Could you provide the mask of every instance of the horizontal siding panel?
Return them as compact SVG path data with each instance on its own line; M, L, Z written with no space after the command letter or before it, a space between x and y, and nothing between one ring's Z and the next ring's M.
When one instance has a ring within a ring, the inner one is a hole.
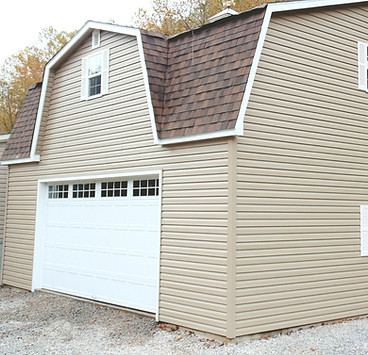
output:
M178 282L184 285L191 285L195 286L199 285L204 287L225 288L226 288L226 280L215 280L209 279L207 275L203 278L196 277L194 278L191 276L179 275L172 273L168 273L166 276L166 280L170 282Z
M255 294L243 296L237 298L237 304L240 308L243 305L255 303L260 302L270 302L274 300L288 300L289 304L293 304L295 298L296 303L300 302L304 297L308 297L312 296L319 297L325 297L329 299L336 297L345 298L347 293L351 291L355 294L361 294L365 289L365 285L360 283L350 283L348 284L342 284L326 287L317 291L315 288L292 290L289 292L276 292L269 295L259 294Z
M215 280L224 282L227 280L227 276L223 271L222 269L222 272L208 270L208 271L200 269L192 269L184 268L183 263L181 268L177 268L173 267L171 262L171 266L166 266L162 265L160 269L162 273L164 273L168 275L180 275L188 277L190 277L193 279L204 279Z
M246 319L251 319L254 314L261 310L262 310L266 313L268 309L278 308L277 309L279 313L274 312L274 314L278 314L293 313L299 310L301 304L306 309L315 308L317 304L317 306L324 308L342 304L345 304L344 299L348 299L353 302L360 296L362 301L366 300L368 296L367 296L363 290L359 290L355 291L351 290L348 293L344 292L339 292L335 294L319 295L315 295L308 297L298 298L294 298L290 300L276 301L270 301L266 303L259 304L255 302L247 305L248 306L238 306L240 311L248 314Z
M368 296L349 297L347 300L335 300L328 302L316 302L312 304L310 309L303 311L296 311L288 313L286 310L283 314L278 314L274 316L263 315L263 324L272 323L278 324L292 320L297 320L307 319L311 321L303 324L318 322L316 319L324 319L331 314L338 313L337 317L331 319L337 319L344 318L343 312L348 312L350 307L353 315L357 315L356 311L360 309L363 310L368 311L367 305L366 304ZM254 327L259 324L252 319L249 319L245 321L239 321L239 326L250 326Z
M289 280L285 280L284 279L285 283L278 283L277 280L263 280L255 281L253 280L246 283L244 281L244 286L248 288L248 290L240 289L237 292L237 296L240 297L253 296L265 294L270 293L283 293L287 296L287 292L297 290L303 290L314 289L317 294L320 290L329 289L327 288L343 284L351 284L366 283L368 278L368 274L363 276L347 277L345 278L341 277L337 277L330 279L325 276L324 280L314 280L311 276L308 281L301 282L301 278L290 278ZM296 280L300 282L294 282L291 288L290 282L294 281Z
M215 272L226 275L226 263L202 263L198 261L193 263L191 260L178 260L174 257L170 257L166 256L165 258L161 257L161 267L171 268L173 273L176 269L189 270L200 270L211 273Z
M162 309L166 311L166 313L167 313L171 311L175 311L177 309L181 311L182 312L193 313L195 308L196 307L190 306L192 305L187 305L176 302L167 302L163 300L162 299L161 304ZM225 320L224 319L224 313L219 310L220 309L214 310L215 309L207 310L206 311L206 307L202 307L204 308L201 308L201 312L200 316L205 317L210 316L211 318L215 318L221 321ZM215 323L216 325L216 320Z
M189 256L194 256L217 257L226 258L227 250L223 248L219 249L211 248L199 248L197 244L196 246L195 244L191 247L186 247L184 242L183 245L173 246L168 243L166 243L166 245L161 248L161 252L163 253L178 254L183 254Z
M225 314L226 312L226 307L222 304L220 304L210 303L205 300L206 301L201 301L196 299L192 299L188 300L187 298L183 298L176 296L174 296L163 294L160 299L165 305L176 305L174 304L180 305L191 306L202 309L209 309L215 311L219 314Z
M225 326L225 321L219 322L215 322L208 325L208 320L198 317L192 318L190 314L185 314L175 311L169 310L165 312L163 310L161 317L162 321L170 324L176 324L180 323L184 327L191 329L193 329L193 324L198 324L197 326L205 332L216 334L224 336L226 335Z
M266 332L271 328L272 329L281 330L289 328L294 327L294 324L305 325L310 325L312 324L340 319L348 318L356 316L360 316L363 309L366 314L368 310L364 307L364 303L351 304L351 308L347 310L348 307L332 307L325 309L327 310L313 312L312 315L309 313L301 313L299 317L294 317L287 319L280 319L280 317L273 322L262 324L251 324L243 323L240 328L236 329L236 335L241 336L245 332L248 334L255 334L259 333Z

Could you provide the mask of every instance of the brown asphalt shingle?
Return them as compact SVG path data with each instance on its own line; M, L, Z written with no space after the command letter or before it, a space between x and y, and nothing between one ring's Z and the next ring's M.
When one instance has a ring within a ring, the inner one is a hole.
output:
M2 156L1 160L10 160L30 157L30 153L34 129L39 105L40 94L41 94L42 83L38 83L30 88L22 105L22 107L14 126L6 147Z
M258 40L266 7L262 7L206 25L198 29L171 37L167 37L142 31L143 44L152 98L159 138L163 139L208 133L235 128L236 123Z

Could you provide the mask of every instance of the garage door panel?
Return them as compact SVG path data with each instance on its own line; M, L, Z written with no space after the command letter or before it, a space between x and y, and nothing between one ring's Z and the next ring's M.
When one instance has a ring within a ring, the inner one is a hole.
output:
M96 182L96 195L92 198L73 198L71 193L73 185L69 189L69 196L64 192L63 198L47 198L44 226L43 256L41 284L43 288L148 311L153 312L157 306L157 294L159 235L159 201L158 196L135 196L131 193L118 198L99 198L99 186Z

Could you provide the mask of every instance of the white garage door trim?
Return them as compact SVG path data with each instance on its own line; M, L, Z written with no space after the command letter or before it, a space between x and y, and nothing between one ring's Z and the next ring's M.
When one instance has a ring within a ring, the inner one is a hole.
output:
M37 205L36 216L34 256L33 268L32 289L33 291L42 287L42 271L43 253L44 235L43 231L45 223L45 216L48 192L48 185L55 183L66 183L71 184L77 182L111 180L124 178L127 179L144 178L155 177L159 179L159 188L160 192L158 202L159 214L157 244L157 274L156 301L155 299L156 308L155 312L157 321L159 318L159 295L160 255L161 215L161 192L162 170L154 170L152 171L147 171L111 174L75 176L71 177L46 179L40 179L38 182Z

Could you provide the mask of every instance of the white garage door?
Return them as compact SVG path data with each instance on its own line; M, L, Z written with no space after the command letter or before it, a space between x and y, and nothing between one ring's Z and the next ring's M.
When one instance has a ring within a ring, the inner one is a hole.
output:
M48 184L48 189L42 235L41 287L47 289L155 313L157 306L158 261L159 253L159 180L155 178L141 179L131 180L86 182L67 184Z

